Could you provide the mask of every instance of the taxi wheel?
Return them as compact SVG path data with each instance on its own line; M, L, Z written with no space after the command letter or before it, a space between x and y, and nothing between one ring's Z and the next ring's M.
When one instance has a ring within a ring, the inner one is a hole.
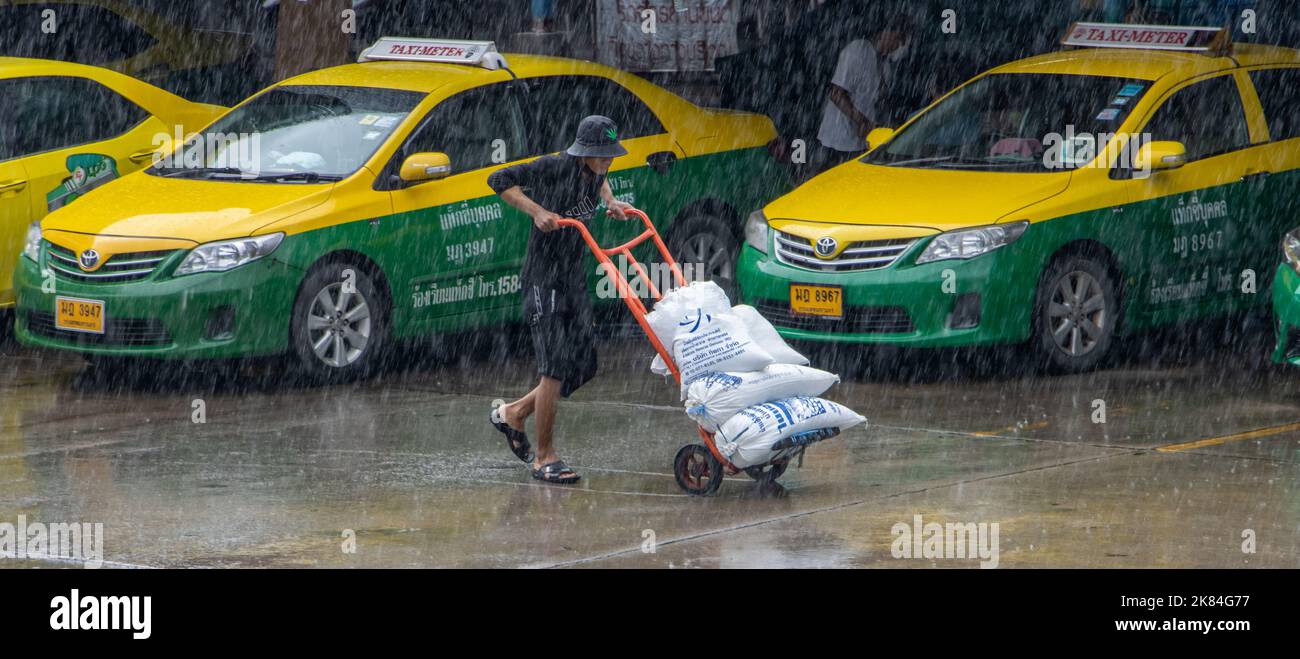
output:
M16 343L14 331L15 313L10 309L0 309L0 347L5 346L12 343Z
M710 280L719 285L730 299L735 299L736 258L740 242L722 218L705 214L691 216L673 227L668 246L670 252L682 267L688 281Z
M387 329L384 310L385 301L364 268L336 261L317 268L310 273L301 286L292 311L291 330L294 351L303 370L309 377L327 381L337 381L367 374L379 363L379 355L384 347Z
M1038 291L1035 313L1035 341L1050 370L1078 373L1093 368L1105 357L1112 343L1116 324L1119 318L1117 297L1111 277L1105 266L1086 257L1070 256L1053 262L1046 271Z

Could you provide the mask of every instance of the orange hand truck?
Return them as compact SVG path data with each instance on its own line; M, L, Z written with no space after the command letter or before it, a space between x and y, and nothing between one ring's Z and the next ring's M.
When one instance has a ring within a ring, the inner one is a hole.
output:
M615 284L616 290L678 383L681 384L681 374L672 356L652 330L646 319L647 309L638 295L634 294L627 280L611 260L611 256L620 255L626 258L632 269L656 301L663 297L642 265L632 256L632 249L652 239L663 260L669 267L677 286L687 286L685 277L647 214L637 209L629 209L627 213L640 219L647 229L627 243L608 249L601 248L583 223L572 219L562 219L557 222L560 226L578 230L606 275ZM703 496L712 495L718 490L725 476L738 474L742 471L720 453L714 440L714 434L697 425L697 430L703 444L686 444L676 454L673 467L677 484L689 494ZM764 465L747 467L742 470L753 479L762 483L769 483L780 477L787 468L791 458L785 457Z

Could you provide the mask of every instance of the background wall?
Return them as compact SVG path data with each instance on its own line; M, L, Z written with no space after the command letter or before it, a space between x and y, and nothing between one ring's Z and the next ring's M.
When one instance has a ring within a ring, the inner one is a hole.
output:
M1053 49L1071 21L1151 17L1201 24L1250 9L1256 13L1255 33L1243 33L1237 20L1238 40L1300 46L1300 6L1293 0L790 0L329 0L0 0L0 54L48 57L112 66L197 100L233 104L274 81L304 70L353 61L361 50L382 35L491 39L503 50L548 53L588 59L610 59L649 78L701 103L762 111L790 130L821 101L839 49L850 40L871 35L886 15L908 11L915 19L916 31L908 58L898 64L898 80L890 106L903 117L934 96L992 65ZM687 25L726 11L720 25L687 33L668 47L712 49L707 57L657 58L653 66L641 68L636 57L614 57L620 48L664 47L665 35L639 40L626 19L620 33L597 17L653 9L666 36L675 24ZM60 28L51 34L42 28L45 10L55 11ZM956 33L942 30L945 9L955 11Z

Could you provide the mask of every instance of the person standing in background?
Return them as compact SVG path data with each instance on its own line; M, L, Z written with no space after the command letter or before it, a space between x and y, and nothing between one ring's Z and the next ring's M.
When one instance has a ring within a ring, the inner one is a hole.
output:
M812 173L817 174L867 150L866 135L877 126L878 113L877 103L883 95L887 75L885 58L906 45L912 34L911 18L902 12L891 16L873 39L858 39L851 42L840 52L834 74L830 83L818 135L819 146L810 160Z
M532 16L532 32L541 34L554 30L555 0L531 0Z

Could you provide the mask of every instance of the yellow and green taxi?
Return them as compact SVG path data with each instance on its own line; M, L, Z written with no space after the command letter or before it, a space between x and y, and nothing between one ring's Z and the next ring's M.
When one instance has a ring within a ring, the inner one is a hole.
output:
M107 69L57 61L0 57L0 311L15 305L13 274L31 223L105 183L149 164L159 143L157 135L172 136L201 128L226 109L220 107L193 103L158 88Z
M678 256L704 276L731 279L744 217L781 192L782 170L766 149L775 131L765 116L700 108L635 76L592 63L549 57L499 54L491 43L383 38L352 64L311 72L276 84L233 108L182 149L50 216L29 237L19 279L17 337L26 344L106 355L176 358L219 358L292 352L315 376L338 377L365 372L390 341L499 324L519 318L519 275L531 222L492 194L486 178L504 165L564 149L583 116L602 113L615 120L628 155L614 160L608 177L615 196L649 212ZM592 232L606 245L636 236L634 223L596 221Z
M816 341L932 347L1029 342L1054 369L1090 369L1104 356L1116 334L1266 304L1268 277L1276 265L1278 240L1297 223L1293 199L1300 179L1300 124L1296 94L1300 51L1229 43L1220 29L1075 24L1063 43L1071 48L998 66L953 90L896 130L873 130L867 155L832 169L765 207L748 220L738 279L744 299L761 310L786 337ZM1294 291L1294 272L1284 272Z

